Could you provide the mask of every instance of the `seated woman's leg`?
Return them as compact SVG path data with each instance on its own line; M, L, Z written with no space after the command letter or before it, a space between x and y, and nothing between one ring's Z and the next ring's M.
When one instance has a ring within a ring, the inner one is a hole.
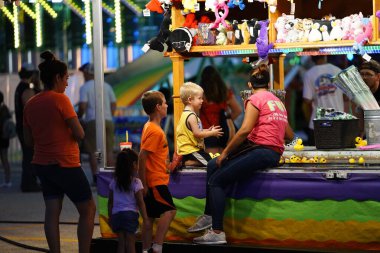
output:
M208 180L208 187L209 191L208 202L209 203L212 216L212 228L215 230L223 230L223 222L225 203L226 196L225 189L230 185L236 182L247 179L255 174L259 170L276 166L278 163L280 156L279 154L269 149L260 148L251 151L232 160L227 162L220 168L214 169Z

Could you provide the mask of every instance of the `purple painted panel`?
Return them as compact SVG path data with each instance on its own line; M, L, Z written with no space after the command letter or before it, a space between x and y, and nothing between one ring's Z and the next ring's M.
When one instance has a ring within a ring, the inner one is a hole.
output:
M247 181L236 183L227 190L228 195L236 199L246 198L283 200L288 199L301 201L307 199L322 200L328 199L340 201L350 199L360 201L371 200L380 201L380 174L364 174L352 173L347 180L328 180L324 178L323 173L257 173L253 178L247 179ZM179 199L191 196L198 198L205 198L206 173L191 173L187 172L183 173L172 174L169 187L173 197ZM100 173L98 183L98 194L104 196L108 196L108 185L113 173Z

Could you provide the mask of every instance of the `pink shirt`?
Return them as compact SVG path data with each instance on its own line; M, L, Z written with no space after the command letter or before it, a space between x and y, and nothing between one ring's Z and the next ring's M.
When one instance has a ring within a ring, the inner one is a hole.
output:
M268 91L261 91L252 95L247 102L249 102L255 107L259 110L259 116L255 126L252 130L250 134L248 135L248 139L253 142L260 145L269 146L277 148L282 153L284 150L284 144L285 130L288 123L287 116L287 112L285 107L281 100L274 95Z

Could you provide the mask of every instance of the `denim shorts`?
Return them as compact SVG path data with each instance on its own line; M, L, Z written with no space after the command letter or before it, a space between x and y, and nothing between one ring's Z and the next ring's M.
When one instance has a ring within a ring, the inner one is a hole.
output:
M86 176L84 172L81 167L67 168L60 167L58 164L52 165L41 165L33 164L34 168L39 179L40 180L44 199L61 199L64 197L65 193L69 199L74 203L84 202L92 199L92 194L90 186Z
M111 226L113 231L117 233L118 232L125 232L134 234L137 230L139 224L138 223L139 213L138 213L134 211L121 211L111 215Z

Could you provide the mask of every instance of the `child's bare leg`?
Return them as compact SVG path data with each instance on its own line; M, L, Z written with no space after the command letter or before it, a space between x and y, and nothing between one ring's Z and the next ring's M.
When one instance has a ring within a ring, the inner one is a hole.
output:
M119 232L117 233L118 237L118 242L117 253L125 253L126 242L125 239L126 233L124 232Z
M125 235L125 239L126 243L125 248L127 253L135 253L135 234L131 233L126 233Z
M142 237L143 249L149 249L151 246L152 242L152 238L153 228L154 218L149 218L149 222L145 222L147 223L143 224L142 233Z
M160 244L162 245L164 241L166 234L169 228L171 222L174 218L176 214L176 210L170 210L172 211L168 211L162 214L158 222L157 227L157 228L154 240L155 243Z

